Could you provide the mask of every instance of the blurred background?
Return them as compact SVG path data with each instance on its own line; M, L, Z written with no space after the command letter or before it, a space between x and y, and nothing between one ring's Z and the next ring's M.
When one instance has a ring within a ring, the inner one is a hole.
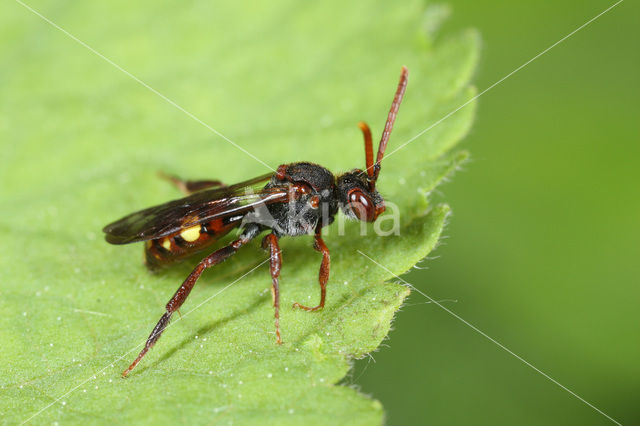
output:
M432 196L449 204L453 211L441 245L423 265L403 278L622 424L640 424L640 249L640 167L640 82L640 8L637 2L625 1L479 98L475 122L461 146L471 152L471 161ZM324 134L310 119L289 120L288 113L307 114L306 103L334 105L335 99L324 99L324 84L309 84L335 75L354 51L368 51L370 41L388 48L402 31L382 26L377 40L346 40L342 49L313 51L298 40L283 37L293 31L308 32L305 22L326 31L328 19L294 20L267 1L249 11L295 28L288 33L263 34L240 6L233 16L197 13L212 6L205 2L189 2L173 28L175 4L165 9L153 2L125 3L98 2L69 5L51 1L33 1L33 6L125 65L203 117L214 117L229 134L252 143L251 151L271 163L300 154L299 145L290 144L289 151L271 153L270 142ZM86 188L93 197L117 190L111 180L116 163L141 165L117 182L126 202L137 196L139 206L174 193L151 172L162 165L175 172L191 166L196 177L211 166L211 154L243 160L232 178L252 176L261 165L246 160L233 146L213 141L210 133L19 6L11 2L0 6L8 17L0 27L0 38L9 41L0 47L0 83L9 81L15 97L0 95L0 105L9 98L12 115L24 118L14 124L0 116L0 129L8 133L0 155L26 164L13 179L2 179L4 192L35 188L47 200L39 186L42 179L29 160L48 154L48 165L64 189L75 175L98 184ZM612 424L609 419L414 291L397 318L389 338L372 357L358 361L345 381L383 402L388 425L435 424L439 425ZM554 1L477 1L445 0L452 10L439 35L476 27L482 38L481 57L473 83L482 91L613 4L614 0ZM281 55L302 52L314 60L291 65L296 70L313 69L315 79L297 81L304 93L282 90L287 81L269 78L279 69L278 57L249 56L242 50L256 38L254 46L288 44ZM360 139L354 117L340 113L337 124L328 123L324 135ZM232 22L246 20L246 26L216 44L202 37L201 30L224 32ZM333 21L336 46L351 23L341 4ZM234 81L233 69L250 70L257 65L266 68L251 81ZM266 104L283 112L276 123L260 115ZM344 163L349 164L362 145L344 145ZM132 191L130 182L140 182L166 192ZM388 59L366 54L364 70ZM374 85L364 71L357 81L363 89ZM379 6L367 9L376 19L390 12ZM309 144L310 159L325 150L323 145ZM107 219L94 217L91 230L98 231ZM387 90L381 103L362 97L386 112ZM41 153L40 135L53 136ZM103 241L86 242L103 254ZM46 211L45 226L60 220ZM350 75L334 87L352 87ZM30 143L31 151L19 150L15 142ZM80 174L79 159L88 163L87 174ZM51 115L45 126L30 120ZM74 193L63 193L60 200L74 200ZM142 20L139 12L146 9L155 11ZM13 62L29 64L15 73ZM64 150L76 145L77 151L72 157ZM251 124L236 119L246 112ZM43 73L39 64L54 64ZM347 122L351 133L340 133ZM124 13L129 4L137 13ZM207 152L197 158L188 152ZM26 191L24 200L36 200Z
M439 189L454 210L443 243L434 254L440 257L423 264L430 269L412 272L404 278L435 299L455 299L444 305L622 424L640 424L640 266L639 125L640 7L627 0L478 99L478 113L472 132L461 144L472 152L472 161L447 184ZM387 347L358 363L350 380L383 402L389 424L612 424L608 419L433 304L415 292L397 318ZM477 27L484 42L475 82L480 92L614 3L600 0L576 2L532 1L450 1L453 14L443 30Z

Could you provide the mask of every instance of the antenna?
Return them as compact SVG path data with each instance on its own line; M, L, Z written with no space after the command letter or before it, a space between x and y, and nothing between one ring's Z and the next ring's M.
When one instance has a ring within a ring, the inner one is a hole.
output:
M374 176L373 151L372 138L371 132L369 126L364 122L359 122L358 125L363 133L365 146L366 170L369 180L372 180Z
M407 67L403 66L401 72L399 83L388 115L384 130L382 134L378 149L376 162L373 166L373 176L370 185L373 190L381 169L380 164L383 158L387 145L397 114L405 92L408 80L408 71ZM365 136L365 145L366 143L366 134Z

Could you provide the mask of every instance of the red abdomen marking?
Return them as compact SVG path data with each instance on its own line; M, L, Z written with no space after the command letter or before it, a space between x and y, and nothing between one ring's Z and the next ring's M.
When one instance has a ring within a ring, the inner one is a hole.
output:
M237 216L233 217L218 218L211 221L185 228L177 232L158 239L148 240L145 245L145 257L147 266L151 269L155 269L184 259L210 246L225 235L234 228L240 225L243 216Z

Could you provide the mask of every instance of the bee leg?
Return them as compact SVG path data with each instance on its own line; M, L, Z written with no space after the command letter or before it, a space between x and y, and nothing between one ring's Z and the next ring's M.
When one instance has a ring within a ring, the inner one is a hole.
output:
M260 231L256 230L245 231L239 239L207 256L198 264L175 293L166 306L166 311L160 319L149 336L144 347L131 365L127 369L123 371L122 376L125 377L132 371L149 350L153 347L169 323L172 314L180 308L186 299L204 270L222 262L232 255L236 253L238 249L247 243Z
M330 264L330 253L321 236L320 229L316 230L314 245L314 249L322 253L323 257L319 272L319 281L321 293L319 306L311 307L304 306L299 303L294 303L292 308L297 308L309 311L316 311L321 309L325 306L326 286L329 278Z
M214 187L222 187L227 186L218 180L201 180L197 181L183 180L175 176L167 174L161 171L157 173L161 178L166 180L170 182L176 186L179 190L188 195L201 190Z
M279 277L282 264L282 257L278 242L278 238L275 234L271 233L264 237L262 244L263 248L270 251L270 269L272 280L272 294L275 320L276 338L278 344L282 344L282 342L279 325L279 310L280 306L279 287Z

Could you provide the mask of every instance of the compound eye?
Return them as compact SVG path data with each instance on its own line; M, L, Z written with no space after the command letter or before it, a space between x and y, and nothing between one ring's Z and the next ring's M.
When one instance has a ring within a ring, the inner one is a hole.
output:
M349 203L351 210L359 220L371 222L375 220L376 216L376 211L375 206L371 199L358 188L350 190L348 194Z

